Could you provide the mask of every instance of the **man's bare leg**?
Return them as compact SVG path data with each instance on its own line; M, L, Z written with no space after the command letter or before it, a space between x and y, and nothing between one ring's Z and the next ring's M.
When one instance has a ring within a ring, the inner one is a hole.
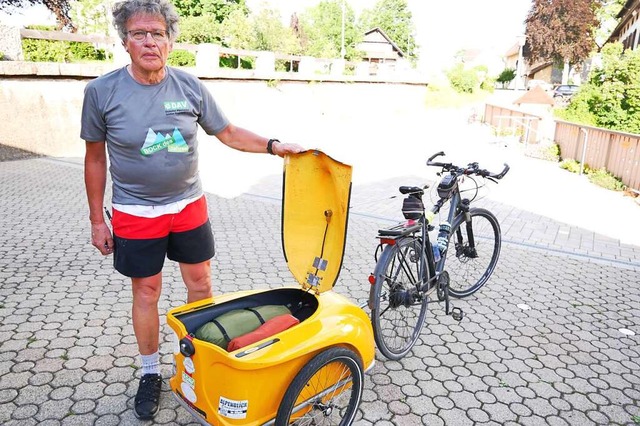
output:
M187 299L187 303L191 303L197 301L207 298L212 297L211 266L211 261L209 260L195 264L179 263L183 280L187 288L188 295Z

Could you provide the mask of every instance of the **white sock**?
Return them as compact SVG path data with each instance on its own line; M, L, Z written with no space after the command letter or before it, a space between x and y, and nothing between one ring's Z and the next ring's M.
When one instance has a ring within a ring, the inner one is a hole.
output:
M151 374L160 374L160 362L159 351L149 355L140 355L142 367L142 375Z

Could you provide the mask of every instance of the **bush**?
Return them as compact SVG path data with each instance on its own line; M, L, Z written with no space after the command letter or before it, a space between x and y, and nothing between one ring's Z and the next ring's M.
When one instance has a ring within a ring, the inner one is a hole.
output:
M504 87L514 80L516 76L516 69L512 68L505 68L501 73L496 79L496 82L501 83L503 87Z
M91 43L85 42L69 42L69 48L71 52L73 59L78 60L106 60L106 55L104 49L96 49Z
M196 62L196 58L195 54L185 50L173 50L169 55L167 59L167 63L171 66L195 66Z
M527 147L526 155L533 158L536 158L548 161L558 162L560 157L560 152L559 145L555 144L548 145L546 144L528 144Z
M558 108L554 109L554 116L562 120L578 123L591 126L598 127L598 120L596 115L592 112L591 107L593 100L599 96L595 87L589 84L583 85L578 93L572 97L568 104L565 108Z
M567 159L560 162L560 167L573 173L579 173L580 171L580 164L578 161L571 159Z
M22 39L22 46L25 60L36 62L73 62L91 60L106 60L105 50L97 49L90 43L86 42L69 42L38 39Z
M254 69L254 65L255 59L253 58L240 58L240 67L238 67L238 55L220 55L219 66L223 68L233 68L250 69Z
M625 189L625 185L618 178L614 176L604 168L602 168L589 172L588 177L589 181L603 188L615 191L622 191Z
M56 31L57 29L55 25L45 25L40 24L36 25L29 25L24 28L29 29L41 31Z
M22 42L23 53L26 61L41 62L71 62L73 56L67 43L60 41L33 39L23 39Z
M568 121L619 131L631 133L640 133L640 90L640 73L636 70L640 69L640 50L624 49L622 43L608 43L601 49L602 65L592 69L587 83L582 85L577 94L573 96L566 110L559 112L557 116Z
M480 85L480 89L484 90L490 93L493 93L495 89L495 80L488 77L484 79Z
M479 79L475 70L465 70L463 64L459 64L447 72L447 76L452 87L459 93L474 93L475 89L479 87Z

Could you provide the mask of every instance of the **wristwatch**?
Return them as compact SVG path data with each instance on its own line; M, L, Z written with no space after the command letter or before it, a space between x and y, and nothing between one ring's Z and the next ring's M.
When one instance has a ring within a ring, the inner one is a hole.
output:
M279 143L281 142L277 139L269 139L267 145L266 149L269 154L274 155L275 155L275 152L273 150L273 144L275 143Z

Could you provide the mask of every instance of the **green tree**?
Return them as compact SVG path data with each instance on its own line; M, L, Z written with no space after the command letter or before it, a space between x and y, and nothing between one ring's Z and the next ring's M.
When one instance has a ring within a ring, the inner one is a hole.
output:
M222 23L233 11L238 9L242 11L243 13L248 14L248 9L244 0L172 0L172 1L180 16L202 16L209 15L214 16L218 23Z
M108 35L110 30L111 25L110 21L111 11L109 2L102 0L77 0L72 5L70 16L80 32L86 34L99 34Z
M224 20L220 26L220 36L223 46L238 49L252 49L256 46L255 33L251 19L241 10L238 9L231 12L228 17Z
M516 76L516 69L512 68L505 68L496 79L497 82L502 84L503 88L507 86L510 82L514 80Z
M37 5L44 5L48 9L56 16L56 20L58 25L58 29L65 29L71 32L76 32L77 29L72 20L70 15L71 7L69 0L0 0L0 9L10 14L26 6Z
M256 50L261 50L292 54L296 54L301 52L300 42L294 34L293 29L283 25L281 19L279 12L269 9L262 9L258 14L254 15L252 19L254 31L255 45L252 47Z
M382 29L387 35L405 54L409 58L417 59L417 47L414 36L414 28L411 11L409 10L407 0L378 0L372 10L366 9L362 12L360 19L360 27L364 32L377 27Z
M481 80L480 79L478 73L483 70L475 69L465 69L464 64L458 63L446 72L448 78L451 86L459 93L474 93L474 91L480 87Z
M220 25L215 16L209 15L204 15L200 16L192 16L182 17L180 20L180 31L176 40L177 42L184 43L190 43L195 44L208 43L221 44L221 32Z
M595 46L595 32L599 25L596 14L601 5L599 0L534 0L525 21L527 42L526 49L530 62L552 61L564 67L562 82L566 84L568 79L570 65L579 65L591 54Z
M343 4L342 0L323 0L317 6L306 9L299 19L299 34L302 51L309 56L329 58L337 58L341 56L342 40L342 12ZM359 55L356 46L362 39L362 34L355 24L355 14L353 10L348 4L344 4L345 15L344 36L345 56L347 60L357 59Z
M602 66L594 69L591 73L589 80L572 99L566 110L561 116L565 119L615 130L633 133L640 133L640 50L623 50L622 43L607 43L602 50Z

